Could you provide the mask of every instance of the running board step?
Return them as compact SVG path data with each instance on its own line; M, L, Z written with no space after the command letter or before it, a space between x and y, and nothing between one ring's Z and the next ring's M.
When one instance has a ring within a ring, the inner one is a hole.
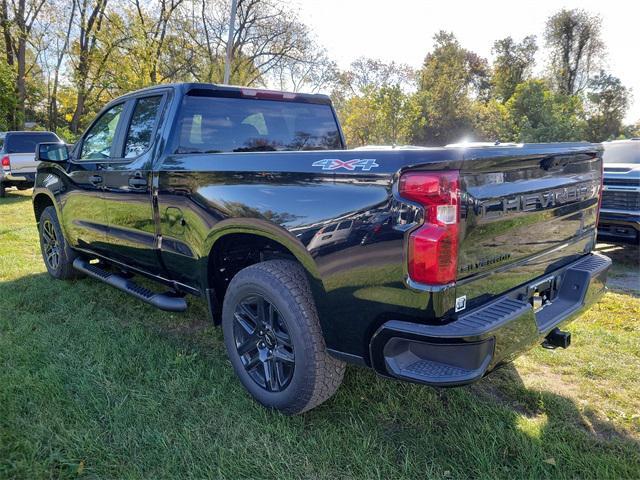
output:
M76 258L73 263L73 267L89 276L102 281L136 298L165 311L181 312L186 310L187 304L183 297L174 296L170 293L157 293L139 285L134 282L119 275L105 270L81 258Z

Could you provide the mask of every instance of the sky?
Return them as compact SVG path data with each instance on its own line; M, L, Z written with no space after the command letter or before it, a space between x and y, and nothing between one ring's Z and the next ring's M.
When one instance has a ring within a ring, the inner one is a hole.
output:
M408 64L416 68L420 66L426 54L431 48L433 35L440 30L452 31L464 47L490 59L493 40L511 36L518 40L527 35L533 34L537 36L539 46L543 47L543 35L546 19L560 8L581 8L600 15L603 21L602 36L607 48L606 68L609 72L619 77L625 86L632 88L635 97L625 120L628 124L640 120L640 66L637 36L640 29L640 1L603 0L559 0L513 1L495 0L471 1L439 0L397 0L389 1L367 0L293 0L292 4L297 6L302 21L312 28L320 42L342 69L347 68L354 59L362 56ZM540 73L544 66L544 54L540 51L537 68Z

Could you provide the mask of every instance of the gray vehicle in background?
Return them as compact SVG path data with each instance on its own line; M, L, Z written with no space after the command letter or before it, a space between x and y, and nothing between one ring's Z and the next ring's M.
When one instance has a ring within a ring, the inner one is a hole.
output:
M43 131L42 132L30 131L12 131L0 133L0 197L4 197L6 188L11 187L15 187L21 190L27 189L33 187L35 178L37 163L35 159L35 151L38 143L51 142L62 142L55 133Z
M603 142L604 181L601 207L598 228L598 235L602 240L632 242L638 242L640 238L640 138Z

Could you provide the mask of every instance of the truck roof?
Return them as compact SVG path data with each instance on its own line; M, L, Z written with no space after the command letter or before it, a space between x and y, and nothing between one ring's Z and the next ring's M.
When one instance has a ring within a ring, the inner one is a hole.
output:
M162 89L171 88L179 91L183 94L194 93L206 94L208 91L212 93L219 93L226 96L231 96L291 101L299 101L311 103L332 104L329 96L322 94L316 94L293 92L241 86L194 82L183 82L179 83L160 84L148 87L127 93L120 98L132 95L136 95L142 92L151 92Z
M12 135L17 134L49 134L54 133L54 132L42 130L25 130L21 131L12 131L0 132L0 136Z

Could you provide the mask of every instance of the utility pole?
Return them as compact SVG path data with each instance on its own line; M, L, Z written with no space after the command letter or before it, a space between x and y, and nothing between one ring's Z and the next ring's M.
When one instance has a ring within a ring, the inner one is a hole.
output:
M229 84L230 76L230 70L232 49L235 21L237 5L237 0L231 0L231 9L229 25L229 30L227 46L226 53L225 65L224 78L224 84Z

